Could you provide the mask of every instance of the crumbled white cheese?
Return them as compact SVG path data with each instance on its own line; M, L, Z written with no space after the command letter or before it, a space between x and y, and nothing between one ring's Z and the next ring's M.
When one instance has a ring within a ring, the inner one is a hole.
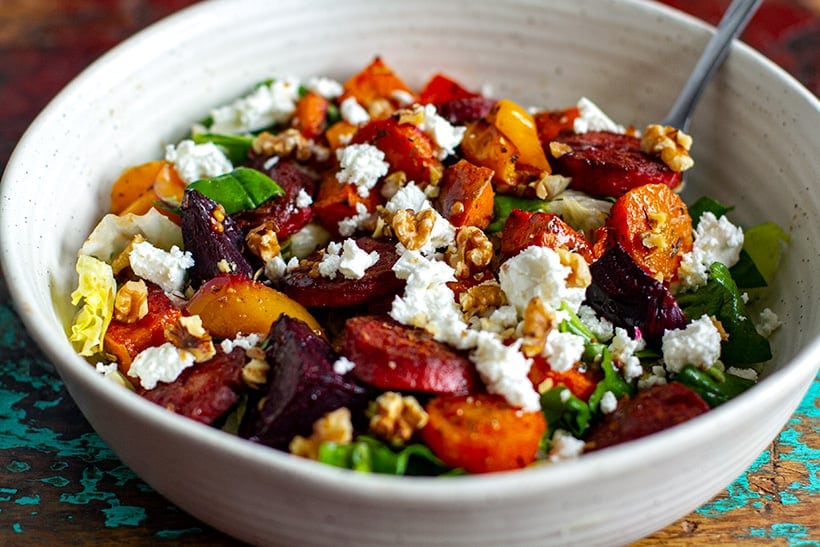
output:
M370 116L366 109L360 105L354 97L348 97L342 101L339 107L340 109L340 114L343 120L352 125L362 125L366 123L370 120Z
M419 129L431 138L438 148L438 158L442 160L453 153L460 144L466 131L466 127L462 126L454 126L446 119L437 114L436 106L429 104L427 105L415 105L412 111L422 120L416 125Z
M404 90L397 89L391 92L391 98L395 100L400 106L409 106L415 101L415 97L410 93Z
M169 383L175 381L181 372L194 364L195 359L192 353L178 348L168 341L162 345L145 349L135 357L128 372L128 376L138 378L144 389L154 389L159 381Z
M561 332L557 329L552 329L547 336L542 354L547 359L552 370L558 372L564 372L571 369L582 357L585 347L585 341L583 337L567 332Z
M348 238L342 243L330 242L318 266L318 271L323 277L334 278L337 272L342 274L346 279L361 279L364 275L366 270L379 260L379 254L375 250L368 253L359 247L354 240Z
M605 342L610 340L614 335L614 326L608 319L598 316L594 309L586 305L581 305L578 310L577 314L580 320L592 333L598 342Z
M366 226L371 220L373 216L368 210L366 206L362 203L357 203L355 206L356 214L350 217L344 218L337 223L339 234L346 237L350 236Z
M356 185L358 194L362 197L367 197L370 191L382 176L386 175L389 169L389 164L384 160L385 156L381 150L371 144L353 144L337 149L336 154L340 164L340 171L336 173L337 180L342 183L348 183Z
M400 210L412 210L415 212L419 212L427 208L432 207L424 192L412 181L395 191L384 207L389 213L394 214Z
M662 338L662 351L667 370L675 373L679 372L687 365L692 365L704 369L711 367L720 357L721 343L720 333L709 316L704 314L700 318L689 323L685 328L665 331Z
M487 316L476 315L470 318L469 325L470 329L501 334L510 329L515 329L519 324L517 311L514 306L504 305L495 309Z
M355 368L356 364L348 359L347 357L341 356L333 363L333 368L334 372L340 375L344 375L350 372Z
M501 265L499 271L499 283L510 304L515 306L521 316L529 303L535 297L540 297L545 306L557 311L565 301L573 311L577 310L584 299L586 290L584 287L567 287L567 278L572 272L571 268L562 264L558 253L550 248L538 246L530 246Z
M638 389L647 389L655 385L665 384L667 383L666 370L663 365L653 365L648 373L643 375L638 381Z
M253 132L281 123L288 121L294 112L296 103L299 99L299 81L292 77L276 80L268 85L260 85L247 95L238 99L227 105L215 109L211 111L212 124L208 130L213 133L230 134Z
M615 334L610 343L609 348L614 360L620 363L623 376L628 382L643 375L643 368L638 357L633 354L645 348L646 342L644 338L639 336L635 339L630 338L628 332L624 329L620 327L615 327Z
M576 105L579 111L579 116L574 120L573 129L575 133L584 133L592 131L604 131L623 134L626 131L624 127L616 123L605 114L596 104L586 97L582 97Z
M220 344L222 351L227 354L232 352L236 348L240 348L246 351L255 346L259 343L260 338L257 333L253 333L246 335L238 334L234 339L224 339Z
M301 259L312 253L317 249L323 247L330 239L330 234L320 225L316 223L309 223L295 233L290 238L290 252L293 256ZM352 235L350 234L341 234L344 235Z
M694 232L693 250L683 255L678 273L681 288L690 290L706 284L708 276L708 270L712 263L717 262L723 263L727 267L731 267L737 263L744 241L744 235L742 229L734 225L723 215L718 219L712 212L703 212L697 227Z
M117 373L118 369L118 365L116 362L108 363L98 362L95 366L96 373L97 372L105 377L108 377Z
M762 336L767 338L782 325L782 323L777 315L769 308L764 308L760 314L760 320L756 327L757 332Z
M476 347L469 355L487 388L488 392L503 396L509 404L519 407L526 411L540 411L540 396L529 379L528 374L531 367L532 361L521 353L520 348L521 343L520 339L511 345L507 345L497 336L491 333L481 332L476 335Z
M550 442L550 449L548 455L549 460L553 463L577 458L582 454L585 445L584 441L573 437L570 433L560 429L556 429Z
M273 281L281 279L288 273L298 268L299 263L299 259L294 256L286 263L281 255L277 255L266 263L264 269L266 277Z
M435 220L429 238L422 245L419 250L423 255L430 255L438 249L445 248L453 245L455 241L456 228L434 208L423 191L413 182L409 182L395 193L385 205L385 209L392 214L400 210L411 210L417 213L430 208L434 213ZM404 252L404 247L399 245L398 249L400 253Z
M758 381L758 374L756 370L749 368L729 367L725 372L732 375L745 379L753 381Z
M327 99L331 100L340 97L344 91L343 85L339 82L330 78L313 76L307 79L304 85L306 89L317 93Z
M165 156L166 161L173 163L176 170L182 180L189 184L201 179L205 179L228 173L233 170L233 165L222 150L212 142L197 144L187 138L176 145L166 145Z
M313 202L312 198L303 188L298 191L295 201L296 208L305 208L310 206Z
M263 169L268 170L272 169L279 161L280 160L280 156L274 155L268 158L263 164Z
M599 407L604 414L610 414L617 409L618 401L616 397L612 391L606 391L602 396L599 403Z
M186 270L194 265L194 261L189 251L182 252L178 247L174 246L168 251L157 248L147 241L134 244L129 254L130 265L135 275L159 285L166 292L181 291L184 286Z

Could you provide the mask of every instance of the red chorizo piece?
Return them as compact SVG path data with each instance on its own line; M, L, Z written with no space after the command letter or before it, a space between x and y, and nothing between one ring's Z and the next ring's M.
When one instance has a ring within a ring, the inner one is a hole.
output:
M618 197L630 189L647 184L664 184L674 189L680 185L680 173L673 171L660 160L642 152L639 139L633 136L604 132L589 132L557 137L553 142L568 148L562 151L560 145L555 152L551 147L548 154L555 173L572 177L570 188L587 193L596 197Z
M594 425L586 438L586 450L590 451L600 449L643 437L663 430L686 421L708 411L709 407L697 393L677 381L672 383L656 385L639 393L633 398L622 398L614 412L605 416L602 421Z
M473 365L465 354L436 341L423 330L405 326L386 317L370 316L359 316L347 320L343 331L340 352L357 365L351 373L361 382L384 390L411 391L440 394L464 395L478 391L482 385Z

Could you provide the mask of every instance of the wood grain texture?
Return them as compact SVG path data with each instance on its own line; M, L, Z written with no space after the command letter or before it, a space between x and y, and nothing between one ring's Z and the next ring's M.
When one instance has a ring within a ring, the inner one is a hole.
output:
M144 483L116 457L87 424L56 374L25 332L10 303L0 275L0 545L51 545L68 541L81 544L132 545L159 544L234 545L238 543L185 514ZM35 115L64 84L109 48L146 25L193 2L189 0L0 0L0 133L0 166L4 166L14 145ZM641 547L660 545L820 545L820 382L819 378L786 428L752 466L726 490L688 516L636 544ZM744 39L801 79L814 93L820 93L820 24L818 0L768 0ZM729 0L665 0L714 23Z

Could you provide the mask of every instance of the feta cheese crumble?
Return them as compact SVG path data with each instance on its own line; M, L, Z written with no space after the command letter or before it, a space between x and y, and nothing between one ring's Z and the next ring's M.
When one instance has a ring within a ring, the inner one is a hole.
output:
M359 247L355 240L348 238L341 244L334 242L329 243L321 261L318 266L318 271L323 277L334 278L337 272L342 274L346 279L361 279L367 269L377 263L380 255L375 250L368 253Z
M572 272L571 268L562 264L558 253L550 248L538 246L530 246L502 264L499 270L499 283L510 304L515 306L521 316L532 298L539 297L546 307L558 310L562 302L566 302L575 312L585 297L586 287L567 287L567 278Z
M566 431L561 429L556 429L550 443L550 449L548 455L550 462L555 463L576 458L580 456L583 452L585 442L576 438Z
M576 105L579 111L579 116L573 121L573 130L577 133L584 133L592 131L604 131L622 134L625 133L625 128L615 122L610 118L592 101L585 97L581 97Z
M351 236L359 230L365 227L371 220L373 216L368 210L366 206L362 203L357 203L355 206L356 214L350 217L344 218L337 223L339 234L345 237Z
M132 270L138 276L158 285L166 292L181 291L184 286L186 271L194 265L192 254L188 251L183 252L178 247L174 246L168 251L157 248L149 242L145 241L133 245L132 249L129 254L129 259Z
M609 348L614 360L620 363L623 376L628 382L643 375L643 368L638 357L633 354L645 348L646 342L643 338L639 336L634 339L630 338L628 332L624 329L620 327L615 327L615 334L610 343Z
M260 85L247 95L238 99L227 105L215 109L211 111L212 124L208 130L213 133L230 134L237 134L257 131L289 120L295 110L296 103L299 99L299 80L292 77L278 79L267 85Z
M256 333L252 333L247 335L238 334L234 339L224 339L220 344L222 351L227 354L232 352L236 348L240 348L246 351L255 346L259 343L260 339L259 335Z
M434 209L424 192L414 182L410 182L397 191L385 205L385 210L392 214L402 210L411 210L417 213L428 209L433 211L435 220L429 237L418 250L423 254L430 255L438 249L450 247L455 243L456 229L450 222ZM405 251L403 246L398 246L399 254Z
M366 123L370 120L370 116L366 109L359 104L354 97L349 97L344 99L339 106L341 116L343 120L352 125L362 125Z
M723 215L719 219L711 212L707 211L703 213L694 234L693 249L682 257L678 272L681 288L690 290L706 284L708 276L708 270L712 263L717 262L723 263L727 268L734 266L738 260L743 246L744 236L742 229L734 225Z
M779 328L782 324L778 316L769 308L764 308L760 314L760 320L756 327L757 332L762 336L769 338L773 332Z
M470 354L470 358L475 365L476 369L487 388L488 392L503 396L509 404L519 407L526 411L536 412L540 410L540 396L533 386L528 376L532 361L520 352L521 339L511 345L507 345L497 336L491 333L479 332L476 337L476 347Z
M576 362L580 361L585 349L585 341L583 337L567 332L561 332L557 329L552 329L547 336L542 354L547 359L552 370L558 372L564 372L569 370L574 366Z
M456 148L460 145L466 131L466 126L454 126L446 119L437 114L435 105L413 105L413 115L420 117L421 121L416 125L419 129L431 138L439 149L437 157L441 160L454 153Z
M169 342L167 342L159 346L146 348L135 357L128 372L128 376L138 378L144 389L154 389L159 382L174 382L181 372L194 364L195 359L192 353L178 348Z
M698 319L689 323L685 328L666 331L662 338L662 351L667 370L676 373L683 369L683 367L690 364L705 370L712 366L720 358L721 342L720 333L709 316L704 314Z
M599 407L604 414L610 414L617 409L618 402L616 397L612 391L606 391L602 396L599 403Z
M312 198L302 187L298 193L295 200L295 204L297 208L305 208L310 206L313 202Z
M371 144L353 144L336 150L337 158L340 164L340 171L336 173L337 180L342 183L350 183L357 186L357 193L362 197L367 197L371 189L377 184L378 180L388 172L389 164L384 160L385 156L381 150Z
M314 76L307 79L305 83L305 88L318 94L329 100L335 99L342 95L344 91L343 85L339 82L331 78Z
M201 179L211 178L233 171L233 165L220 148L211 142L197 144L187 138L176 145L166 145L165 156L166 161L173 163L176 170L182 180L189 184Z
M344 375L352 371L356 367L355 363L346 357L342 356L334 362L332 366L334 372L340 375Z

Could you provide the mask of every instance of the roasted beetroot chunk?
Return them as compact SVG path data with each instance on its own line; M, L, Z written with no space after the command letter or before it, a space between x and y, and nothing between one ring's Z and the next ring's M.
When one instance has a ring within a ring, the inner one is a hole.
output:
M184 370L174 382L162 384L151 390L144 390L138 386L138 390L143 397L169 410L205 424L211 424L234 406L243 389L242 370L246 362L245 353L239 348L227 354L219 350L213 358L205 362L196 364Z
M587 132L589 133L558 136L554 141L569 146L570 150L557 158L549 157L555 173L571 177L570 188L587 193L596 197L618 197L633 188L647 184L664 184L674 189L680 185L680 174L672 170L659 159L648 155L641 150L640 141L637 137L607 132Z
M228 273L242 274L251 277L253 269L243 254L244 244L244 235L234 222L216 202L197 191L189 189L185 191L181 207L180 220L185 248L192 253L195 264L189 271L191 284L195 287L218 275ZM223 271L226 267L230 271Z
M364 305L390 296L403 289L405 282L395 276L392 267L399 258L394 243L362 236L356 240L357 245L366 252L379 252L379 260L365 271L364 277L357 279L348 279L338 272L333 279L318 275L313 271L321 258L321 253L317 252L301 261L298 268L286 274L277 287L290 297L306 307L342 307Z
M474 366L465 354L436 341L424 330L403 325L387 317L359 316L346 321L342 339L342 353L357 365L351 373L361 382L384 390L413 391L437 394L466 395L480 390L482 385Z
M365 403L365 389L356 384L353 380L334 371L333 366L338 357L325 340L316 334L302 321L283 315L272 325L265 357L271 367L268 379L268 390L262 400L261 406L252 405L239 433L253 441L286 451L291 440L296 435L308 436L315 421L326 413L344 406L352 409L361 408Z
M684 422L708 411L709 407L697 393L677 381L654 386L637 394L633 398L625 397L620 400L615 411L607 415L592 427L587 437L586 451L597 450L646 436Z
M497 100L492 98L479 96L475 97L458 98L440 104L437 109L439 114L446 119L453 125L462 125L482 118L488 114Z
M278 161L271 167L264 169L265 161L269 158L257 158L251 166L267 174L284 190L285 195L268 201L254 209L235 213L233 217L240 228L246 233L250 230L271 220L276 228L277 237L281 241L298 231L313 219L313 210L310 206L304 207L297 207L297 198L301 189L312 198L317 188L317 179L293 161L283 160Z
M639 267L620 245L616 244L605 252L599 259L590 266L592 281L586 292L586 303L600 315L606 318L616 326L625 328L634 336L636 327L650 344L658 345L665 330L683 328L687 323L685 316L672 295L664 285L651 277Z

